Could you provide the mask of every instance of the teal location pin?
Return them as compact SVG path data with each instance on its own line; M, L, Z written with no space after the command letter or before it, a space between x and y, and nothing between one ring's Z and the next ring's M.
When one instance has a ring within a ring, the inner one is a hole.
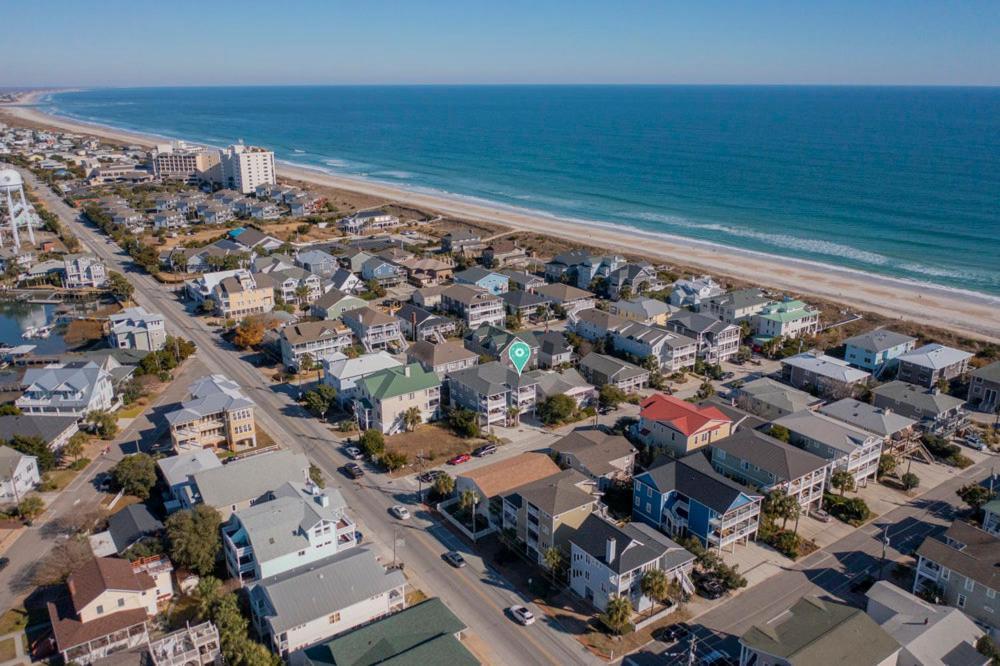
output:
M530 359L531 349L529 345L523 341L517 340L508 348L508 356L519 374L520 375Z

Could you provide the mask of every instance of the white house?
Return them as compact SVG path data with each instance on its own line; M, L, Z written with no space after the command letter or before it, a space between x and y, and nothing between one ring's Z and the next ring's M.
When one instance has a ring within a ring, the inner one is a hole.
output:
M24 454L7 446L0 446L0 503L19 503L26 493L35 488L40 482L40 476L36 457Z
M323 383L337 390L336 400L342 405L348 404L358 396L358 382L368 376L385 369L400 367L404 364L385 351L381 351L361 355L355 358L349 358L340 352L323 360Z
M112 376L93 361L82 365L74 364L54 364L41 368L30 368L24 375L23 384L27 387L22 395L14 402L24 413L82 417L93 411L111 411L115 406Z
M143 307L132 307L124 310L109 317L109 343L111 347L125 349L134 349L144 351L155 351L161 349L166 341L165 318L160 314L147 312Z

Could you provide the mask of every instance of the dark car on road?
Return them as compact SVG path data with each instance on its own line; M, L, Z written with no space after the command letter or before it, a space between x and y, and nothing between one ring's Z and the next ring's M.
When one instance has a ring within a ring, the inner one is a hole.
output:
M442 470L430 470L421 474L417 477L420 482L425 483L432 483L439 477L447 474Z
M498 449L496 445L492 444L487 444L475 449L472 453L472 455L478 457L482 457L496 453Z
M364 470L357 464L352 462L347 464L342 468L345 474L352 479L356 479L360 478L364 476Z
M448 551L442 555L443 559L455 568L461 568L466 566L466 562L460 553L456 551Z

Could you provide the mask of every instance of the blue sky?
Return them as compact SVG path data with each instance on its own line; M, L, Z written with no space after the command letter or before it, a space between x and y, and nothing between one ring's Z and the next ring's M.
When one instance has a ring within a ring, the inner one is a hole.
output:
M501 0L310 1L144 0L82 2L75 0L4 2L0 49L6 63L0 70L0 85L86 86L356 83L744 83L1000 85L1000 0L942 2L917 0L755 2L588 0Z

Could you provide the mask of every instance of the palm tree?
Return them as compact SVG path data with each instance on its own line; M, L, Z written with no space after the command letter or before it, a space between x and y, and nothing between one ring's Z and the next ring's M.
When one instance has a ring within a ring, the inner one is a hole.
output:
M435 478L432 487L433 490L436 495L441 498L450 497L454 491L455 487L455 479L446 474L443 474Z
M197 602L197 609L198 617L202 620L207 620L211 618L214 605L222 593L221 581L213 576L207 576L200 579L196 587L193 595Z
M839 490L842 497L844 496L846 491L852 491L856 488L854 477L848 472L844 470L839 470L841 471L834 472L831 476L830 482L833 487Z
M614 596L609 599L607 604L605 613L602 616L602 620L611 630L620 635L629 624L634 610L630 600L625 596Z
M475 509L478 499L477 493L470 489L466 489L459 494L459 508L470 515L470 523L472 526L473 532L475 532Z
M403 416L404 424L407 431L413 431L423 420L421 412L419 408L414 406L407 409Z
M308 286L304 284L297 286L294 292L299 306L300 310L304 311L308 309L309 305L307 301L310 291Z
M786 529L787 521L795 516L802 509L795 497L788 495L786 491L782 489L775 489L765 497L765 512L773 518L778 518L782 519L782 529Z
M508 424L516 424L520 413L520 409L516 406L512 406L507 409L506 415Z
M663 603L668 600L670 592L670 582L665 572L661 569L651 569L643 574L640 584L640 588L643 595L658 603ZM649 611L652 615L652 604Z
M547 568L548 568L553 581L555 582L557 574L563 562L563 556L561 551L555 546L551 546L543 552L543 559Z

